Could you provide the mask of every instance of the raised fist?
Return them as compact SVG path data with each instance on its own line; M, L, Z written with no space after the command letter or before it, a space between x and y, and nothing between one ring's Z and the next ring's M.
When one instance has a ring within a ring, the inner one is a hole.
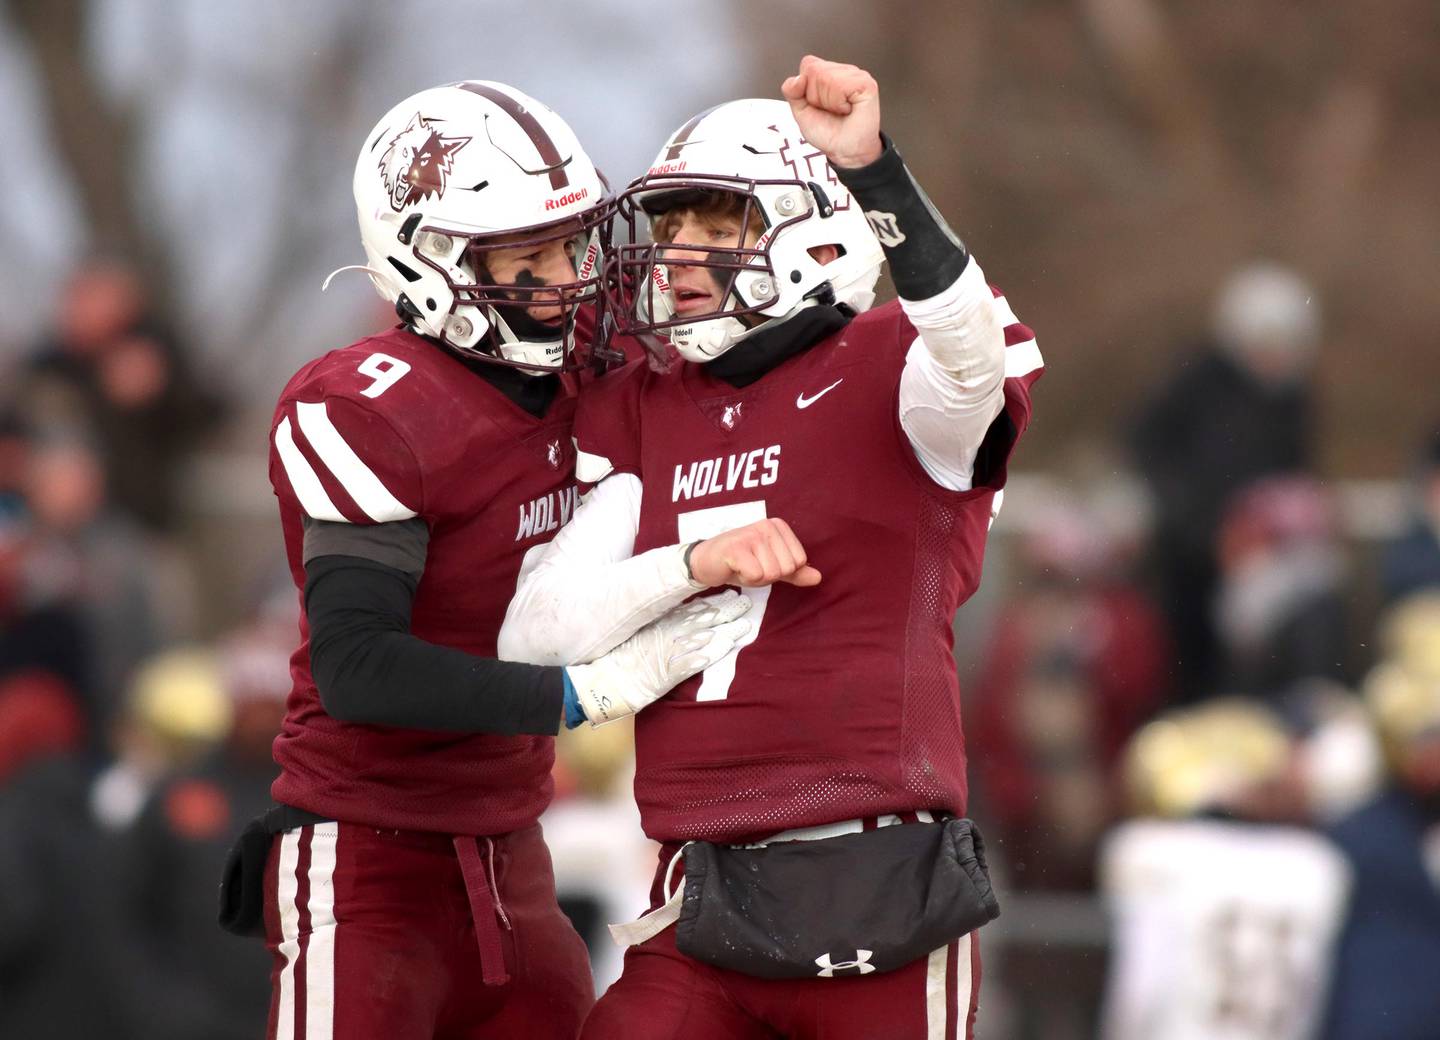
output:
M883 150L880 134L880 108L877 83L870 73L854 65L829 61L807 54L801 61L798 72L784 81L781 89L806 140L824 153L834 168L856 168L867 165L879 158Z

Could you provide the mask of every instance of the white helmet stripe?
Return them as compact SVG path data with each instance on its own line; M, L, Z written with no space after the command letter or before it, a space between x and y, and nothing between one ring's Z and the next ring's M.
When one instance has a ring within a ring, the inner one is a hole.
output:
M298 402L296 408L300 428L321 460L364 513L377 523L413 518L417 514L394 497L347 443L328 417L324 401L313 403Z

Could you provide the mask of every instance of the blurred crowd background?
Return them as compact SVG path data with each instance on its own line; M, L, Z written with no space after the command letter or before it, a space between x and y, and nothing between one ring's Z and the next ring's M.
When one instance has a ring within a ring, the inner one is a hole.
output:
M906 5L808 0L437 2L0 1L0 131L9 153L0 230L0 934L0 1037L258 1037L269 997L266 953L214 926L218 868L237 826L266 806L298 617L264 465L269 415L280 386L303 361L390 322L362 278L321 280L359 255L349 183L358 136L399 96L455 78L503 79L561 111L615 184L637 175L666 133L700 108L736 96L770 95L806 51L863 64L880 80L886 127L933 198L1038 336L1049 366L992 541L982 590L955 620L976 817L986 832L1004 912L985 932L981 1035L993 1038L1306 1036L1404 1038L1440 1036L1440 510L1440 294L1433 289L1440 252L1440 8L1431 0L1389 0L1381 9L1329 0L920 0ZM566 906L591 941L602 986L619 972L603 926L642 907L653 861L628 798L629 734L616 727L562 739L557 803L545 821ZM1167 1026L1164 965L1225 994L1204 1034Z

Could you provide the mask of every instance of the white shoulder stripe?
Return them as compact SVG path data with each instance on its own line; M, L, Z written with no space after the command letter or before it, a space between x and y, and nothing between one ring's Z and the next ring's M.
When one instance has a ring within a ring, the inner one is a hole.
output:
M329 419L324 401L313 403L298 402L296 406L300 428L321 460L364 513L377 523L408 519L418 515L395 498L352 449Z
M1005 296L993 297L993 302L1001 327L1005 328L1018 323L1018 319Z
M290 420L286 416L277 427L275 433L275 444L290 483L305 513L315 519L344 522L346 518L342 515L330 499L317 475L294 442Z
M1005 355L1006 367L1005 378L1015 378L1027 375L1043 366L1044 362L1035 339L1031 339L1007 347Z
M579 449L577 443L576 450L576 478L583 483L597 484L613 470L613 465L608 458Z

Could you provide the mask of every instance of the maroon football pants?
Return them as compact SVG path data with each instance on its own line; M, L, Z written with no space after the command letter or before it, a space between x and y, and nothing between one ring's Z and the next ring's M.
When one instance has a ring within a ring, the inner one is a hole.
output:
M893 972L865 972L859 961L835 963L831 976L792 980L763 979L705 964L679 952L675 943L676 927L671 925L650 939L627 949L622 975L601 998L585 1023L582 1040L882 1040L972 1040L981 973L978 933L974 932ZM662 846L660 863L652 890L652 910L670 897L672 864L676 880L684 874L679 844Z
M556 903L551 862L538 825L496 838L454 838L430 833L385 831L340 822L301 827L275 837L264 877L267 943L273 955L269 1040L471 1040L475 1038L575 1038L594 998L586 948Z
M622 977L598 1001L585 1024L582 1040L883 1040L971 1040L980 976L978 933L973 933L896 971L863 975L847 974L840 964L834 977L793 980L761 979L714 967L683 955L676 949L674 925L649 940L627 950Z

